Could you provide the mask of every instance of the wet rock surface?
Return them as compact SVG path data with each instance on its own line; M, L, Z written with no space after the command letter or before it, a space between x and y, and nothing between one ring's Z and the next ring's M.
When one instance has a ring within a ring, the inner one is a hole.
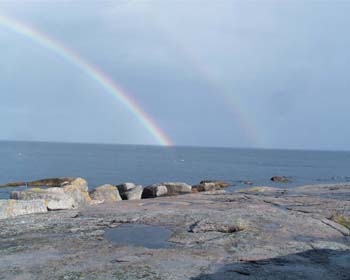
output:
M38 215L19 216L15 218L0 220L0 279L348 279L350 271L350 232L346 223L342 224L333 217L339 216L350 217L350 185L339 184L337 185L308 186L286 190L274 188L253 188L231 193L197 193L144 200L121 201L93 206L85 209L50 212ZM150 248L125 244L117 244L105 238L106 231L126 225L143 225L167 228L171 233L167 241L174 245L168 248Z
M168 248L172 246L172 243L168 241L172 233L171 231L164 227L156 226L152 226L140 224L131 224L124 224L112 229L107 230L105 234L105 238L110 241L116 244L122 245L133 246L139 246L152 249Z

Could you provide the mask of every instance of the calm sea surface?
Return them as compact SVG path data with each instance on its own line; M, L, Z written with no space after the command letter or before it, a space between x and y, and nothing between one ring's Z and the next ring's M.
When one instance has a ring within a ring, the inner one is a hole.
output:
M292 177L293 183L289 184L282 184L283 188L306 184L350 181L350 152L291 151L287 150L266 150L219 148L203 148L181 147L170 148L147 146L76 144L43 143L27 142L0 142L0 184L15 181L27 181L53 177L83 177L88 180L90 188L107 183L116 184L124 182L133 182L144 185L165 181L180 181L193 184L205 179L212 180L224 180L236 184L236 188L245 186L238 181L245 180L253 181L255 185L282 186L269 181L270 176L281 175ZM0 189L0 198L7 198L10 189Z

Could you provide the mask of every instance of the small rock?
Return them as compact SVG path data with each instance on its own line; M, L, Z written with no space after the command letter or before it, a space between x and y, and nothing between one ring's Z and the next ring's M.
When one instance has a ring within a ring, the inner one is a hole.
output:
M113 202L122 200L118 190L117 187L109 184L105 184L96 188L92 191L90 192L90 196L94 201L98 201Z
M290 179L284 176L275 176L270 179L270 180L274 182L285 183L290 183L291 181Z
M247 180L243 180L239 181L239 183L247 185L251 185L255 184L251 181Z
M46 206L44 200L32 200L28 201L24 200L0 200L0 219L4 219L21 215L40 213L45 213L48 211Z
M125 191L126 200L140 200L142 198L143 188L142 186L136 186L136 187L126 192Z

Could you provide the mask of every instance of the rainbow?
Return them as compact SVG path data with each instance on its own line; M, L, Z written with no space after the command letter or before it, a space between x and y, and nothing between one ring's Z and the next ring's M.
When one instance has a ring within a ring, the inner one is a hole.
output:
M237 123L248 142L248 146L260 147L264 147L266 140L265 134L256 123L252 117L252 113L246 111L238 96L228 89L223 86L220 80L216 79L205 60L199 58L197 53L189 48L189 47L185 40L173 37L171 30L165 29L165 25L160 24L158 30L161 31L165 39L167 39L169 44L173 45L182 59L186 60L186 65L192 68L193 72L198 74L201 79L206 82L207 86L218 95L225 100L225 102L230 109L232 115L232 123L233 122ZM228 126L231 122L231 120L227 122ZM153 16L157 16L157 14L153 14Z
M121 86L117 85L104 73L73 51L67 48L61 43L51 38L47 35L23 24L16 20L0 14L0 26L4 27L20 35L24 36L34 42L50 50L69 63L73 65L87 75L92 80L96 83L119 102L131 113L135 116L142 125L153 137L157 142L157 144L165 146L171 146L173 145L172 141L142 108L137 103Z
M193 69L193 71L197 72L202 79L206 82L208 87L210 87L213 92L217 93L220 97L224 99L227 106L231 109L231 113L233 117L232 121L238 124L246 138L249 141L248 146L251 145L255 147L263 147L265 141L263 137L263 132L259 128L254 122L251 117L244 109L238 96L237 96L231 91L224 87L219 80L215 79L215 75L212 74L208 65L206 65L205 61L198 59L196 53L192 51L184 45L177 43L176 48L180 54Z

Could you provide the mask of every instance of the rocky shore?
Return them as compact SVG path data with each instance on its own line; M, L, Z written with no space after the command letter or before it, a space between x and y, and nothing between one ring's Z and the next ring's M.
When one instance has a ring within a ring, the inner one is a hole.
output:
M44 189L39 183L35 188L11 192L11 200L0 200L0 275L0 279L350 279L350 184L304 186L286 190L269 187L253 187L233 192L225 192L226 182L204 181L194 187L184 183L164 183L152 185L145 188L129 183L116 186L104 185L88 192L87 183L83 178L60 181ZM147 246L151 241L163 245L156 247ZM146 234L150 228L151 234Z

